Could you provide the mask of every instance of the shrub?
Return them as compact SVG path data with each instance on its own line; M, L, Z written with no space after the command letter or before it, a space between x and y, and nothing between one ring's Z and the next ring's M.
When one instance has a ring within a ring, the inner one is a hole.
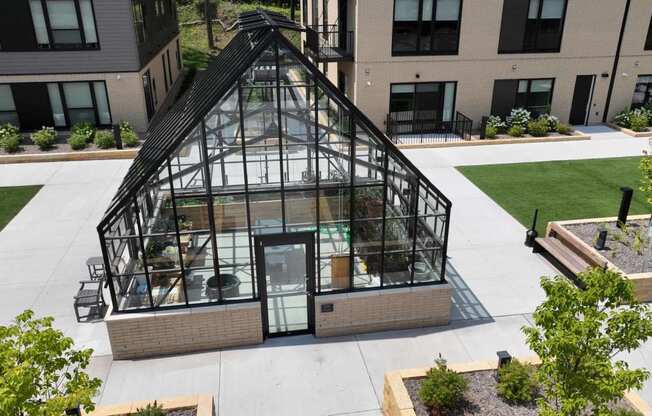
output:
M622 111L614 117L613 122L617 125L624 128L630 128L631 126L631 120L630 118L632 113L628 110L627 109Z
M495 139L497 135L497 130L495 127L487 126L485 130L485 137L489 139Z
M95 131L95 127L91 123L87 122L78 122L72 126L71 131L71 135L80 135L84 137L88 143L92 142Z
M541 121L545 122L548 128L548 132L556 132L558 129L559 124L559 120L557 117L547 114L541 114L543 115L539 116L538 120Z
M633 409L620 407L615 409L611 410L608 414L612 416L643 416L643 414L642 413L638 411Z
M547 120L543 119L537 119L539 120L528 122L528 130L529 134L535 137L544 137L548 135L549 128L548 125Z
M433 408L440 409L452 409L459 406L464 399L464 395L468 387L468 383L464 377L448 368L445 360L440 357L435 362L436 366L432 368L428 371L419 391L419 397L425 404Z
M487 127L491 127L495 129L498 132L507 128L507 124L498 116L493 115L489 117L488 118L486 125Z
M560 123L558 126L557 131L559 134L565 135L569 135L572 134L574 130L573 129L570 125L564 123Z
M534 366L522 363L517 360L513 359L510 363L498 369L498 382L497 387L498 393L502 398L508 402L519 403L531 403L539 392L539 385L536 379L536 370Z
M148 403L145 408L137 408L135 416L165 416L165 413L161 404L160 406L155 400L154 403Z
M131 131L122 131L121 134L121 139L124 145L128 147L134 147L138 146L139 142L138 136L137 136L135 132Z
M96 132L95 136L94 143L98 148L103 149L107 149L111 148L115 146L115 140L111 131L103 130Z
M633 112L630 116L630 127L633 131L638 132L642 132L647 130L648 122L648 117L641 112Z
M85 135L81 134L72 134L68 139L67 141L73 150L80 150L84 149L87 145L87 139Z
M522 137L524 132L524 129L520 126L516 125L511 127L508 129L508 134L513 137Z
M518 108L512 110L509 117L507 118L507 122L510 127L517 126L521 127L523 129L527 128L528 123L531 119L531 113L527 110L523 108Z
M21 137L19 133L18 134L6 135L0 139L0 148L4 149L8 153L13 153L19 151L21 141Z
M11 124L9 123L5 123L7 124L0 125L0 140L6 137L19 134L19 129Z
M128 121L124 120L122 120L121 122L120 120L119 126L121 133L123 133L129 131L134 131L132 127Z
M55 144L56 140L57 134L53 127L44 127L38 131L31 134L31 140L42 150L46 150L50 148Z

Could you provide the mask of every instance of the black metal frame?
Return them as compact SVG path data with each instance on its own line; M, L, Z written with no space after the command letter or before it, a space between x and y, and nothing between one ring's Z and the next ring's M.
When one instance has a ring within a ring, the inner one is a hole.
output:
M261 313L263 325L263 334L265 338L288 335L295 335L309 333L314 333L315 319L314 312L315 282L316 278L315 267L315 233L311 232L295 232L291 233L273 234L257 236L254 237L254 242L257 272L257 283L259 291L259 296L261 304ZM300 330L270 333L269 329L268 308L268 297L266 279L265 257L264 248L269 247L287 245L291 244L304 244L306 248L305 256L306 260L306 280L305 285L307 302L307 328L304 330Z
M250 262L252 269L252 295L245 299L225 299L220 292L219 299L201 304L188 304L165 306L171 308L245 302L261 299L253 274L253 248L257 227L251 223L250 200L261 194L279 192L282 209L282 231L288 223L285 210L286 196L291 191L314 192L317 208L314 221L308 225L316 228L316 237L319 242L321 225L327 223L319 217L320 192L349 192L349 217L327 222L348 224L350 236L349 251L349 288L328 290L321 286L320 268L315 269L316 281L312 281L317 295L321 294L438 284L445 283L446 254L451 203L389 140L278 30L294 24L269 12L257 12L244 15L239 23L241 30L208 69L171 111L150 129L146 143L139 153L98 227L115 311L120 312L114 287L112 259L106 244L125 237L109 235L112 226L123 220L140 195L148 195L151 177L158 181L160 169L170 169L170 156L197 130L202 157L198 164L169 174L169 186L175 188L174 180L200 167L205 181L201 192L181 188L173 199L198 197L207 200L209 229L199 231L211 235L215 276L220 280L220 265L213 211L214 198L238 195L245 199ZM390 191L397 199L400 206L407 214L393 211L392 218L414 224L414 229L407 230L405 254L414 262L417 253L429 253L442 263L433 260L432 266L438 280L416 282L412 273L409 279L395 284L384 284L382 261L378 286L354 286L355 233L354 224L361 221L370 221L369 217L355 218L354 192L370 186L381 188L384 199L382 219L384 238L386 218L389 212L387 196ZM278 134L249 137L245 135L244 120L258 111L245 108L240 78L268 49L272 52L261 65L273 64L276 70L265 70L276 80L280 80L279 48L283 48L310 75L306 83L283 86L283 93L294 89L306 91L306 106L300 108L306 118L294 118L307 123L306 139L298 139L284 129L284 123L296 115L282 111L280 82L271 87L267 84L253 85L246 88L275 91L275 122ZM314 152L317 172L330 169L334 157L346 166L346 182L330 183L317 174L313 183L289 181L284 173L284 148L289 145L305 146L308 162ZM278 159L270 162L279 164L280 180L271 187L253 185L248 182L247 165L247 148L277 135L283 138L273 145L265 143L262 147L278 146ZM236 138L241 140L241 148L232 147L227 150L221 146L208 150L205 117L228 92L238 97L237 109L221 112L229 123L239 125ZM210 166L224 165L226 157L242 151L242 161L245 177L243 185L229 185L223 177L221 187L212 186L211 180L219 171L212 172ZM319 135L323 132L335 132L346 149L336 150L323 144ZM356 166L370 171L368 179L356 177ZM195 233L179 231L178 220L172 233L179 244L179 235ZM369 149L369 161L356 153L366 144ZM336 124L326 126L319 117L327 117ZM385 154L383 161L373 159L381 151ZM315 253L321 257L318 244ZM336 130L343 125L347 127L342 131ZM419 208L419 198L425 205ZM150 201L146 210L152 211ZM326 162L328 166L320 166L320 162ZM293 224L305 228L305 224Z
M553 53L560 53L564 35L566 18L569 0L564 0L565 4L564 5L563 12L560 23L560 31L559 42L555 49L541 49L533 48L527 49L525 46L525 38L526 32L523 33L523 44L521 50L516 51L504 50L498 49L498 54L521 54L534 53L538 54ZM541 18L540 17L543 5L543 1L540 1L537 20L537 31L536 38L538 39ZM506 24L512 24L509 22L501 22L501 25ZM527 20L532 20L526 17L526 28L527 26ZM528 11L529 9L529 5L531 0L528 0Z
M637 81L635 85L634 93L635 93L639 85L645 85L646 87L645 96L642 104L634 104L632 98L632 103L631 107L634 108L645 107L648 103L652 102L652 82L648 82L644 83L638 81L641 77L652 77L652 75L641 74L637 77Z
M85 38L84 27L79 0L72 0L75 8L79 28L73 30L77 30L80 32L81 44L55 44L53 36L53 31L58 29L53 29L50 22L47 4L47 0L41 0L41 4L49 40L48 47L42 47L37 44L37 50L41 50L52 51L50 50L63 51L90 50L101 50L99 35L97 27L97 20L95 12L94 0L90 0L93 17L93 21L97 42L87 44ZM30 8L30 16L33 23L33 16Z
M345 62L354 60L354 31L344 30L338 25L333 24L329 25L308 26L306 29L306 51L318 62Z
M531 112L533 112L527 104L532 93L531 90L533 81L551 81L551 86L550 93L547 106L548 107L548 111L542 112L542 114L548 112L551 106L553 101L554 92L556 83L556 78L527 78L523 79L517 79L517 86L514 98L515 107L519 107L524 108ZM527 81L528 85L526 95L526 106L519 106L516 104L519 93L518 90L518 84L523 81Z
M11 94L12 101L14 102L14 109L10 111L0 111L0 114L7 114L5 113L14 114L16 118L17 119L18 119L20 125L20 119L15 103L14 93L12 88L12 84L6 83L0 83L0 86L5 85L9 86L9 94ZM19 124L18 126L14 126L20 128Z

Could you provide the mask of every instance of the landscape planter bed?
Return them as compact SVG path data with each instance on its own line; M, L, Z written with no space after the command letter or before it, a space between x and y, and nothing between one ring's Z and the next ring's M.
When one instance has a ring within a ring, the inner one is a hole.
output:
M161 405L167 416L214 416L213 396L209 395L198 395L196 396L186 396L160 400L155 401L160 407ZM81 412L85 416L128 416L134 414L139 409L145 408L149 404L153 404L154 401L138 401L123 404L103 406L98 406L93 412Z
M616 228L617 218L600 218L551 222L548 226L546 236L559 238L574 252L583 258L589 265L597 267L607 267L620 273L633 282L636 298L642 302L652 302L652 264L650 256L650 243L647 238L650 215L636 215L628 217L627 226L629 232L626 233ZM600 230L607 230L608 235L604 250L599 250L594 246ZM637 234L643 238L644 243L638 250L634 241Z
M536 406L510 405L498 397L495 390L495 377L498 361L458 364L452 364L448 366L453 371L464 374L470 385L466 395L467 401L465 408L449 413L457 415L509 415L534 416L538 414ZM384 416L426 416L431 414L429 409L418 399L418 392L420 381L425 378L426 374L430 368L413 369L393 371L385 374L383 408ZM652 416L652 408L635 393L625 393L625 405L640 412L645 416ZM539 364L538 358L520 359L523 363Z
M551 135L544 137L538 137L526 136L518 138L505 135L500 135L493 139L488 139L480 140L479 136L475 136L470 140L463 141L463 140L451 142L428 143L406 144L398 144L397 147L401 149L433 148L446 147L455 147L478 146L490 145L511 144L541 143L591 140L591 137L579 131L575 131L572 135Z
M620 131L625 134L630 136L639 138L644 137L652 137L652 130L648 127L647 131L641 132L637 132L633 130L619 126L613 123L607 123L607 126L616 130Z

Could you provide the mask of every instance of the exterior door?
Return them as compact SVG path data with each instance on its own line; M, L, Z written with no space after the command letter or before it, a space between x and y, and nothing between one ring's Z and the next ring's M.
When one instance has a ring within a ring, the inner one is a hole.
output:
M45 126L52 126L54 125L47 87L45 83L16 83L11 86L13 94L16 110L18 114L20 122L20 129L25 131L38 130Z
M592 98L595 79L595 75L577 75L572 104L569 120L570 124L579 125L587 124Z
M315 277L314 232L301 233L265 235L255 237L256 261L258 288L261 300L263 327L264 336L268 337L306 333L312 333L314 329L314 287Z

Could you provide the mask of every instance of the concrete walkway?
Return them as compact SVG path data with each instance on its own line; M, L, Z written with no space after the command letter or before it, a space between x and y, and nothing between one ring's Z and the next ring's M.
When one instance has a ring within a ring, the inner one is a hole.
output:
M516 355L530 355L521 335L521 326L530 324L530 314L543 297L537 281L541 275L557 273L550 265L523 247L524 228L454 169L455 165L611 157L639 155L648 145L646 139L635 139L597 127L585 130L594 136L593 141L418 150L405 152L453 201L449 278L456 288L452 324L446 327L387 332L329 339L317 339L307 336L272 339L258 346L144 360L112 361L103 324L77 324L72 313L71 298L85 273L84 259L99 252L95 227L129 164L123 161L62 163L0 166L0 185L46 184L42 190L0 234L0 320L4 323L26 307L34 307L39 313L55 315L57 324L80 345L96 348L91 372L105 380L98 402L106 404L198 393L214 394L219 415L380 415L384 372L395 369L427 366L440 354L451 362L459 362L494 359L496 351L506 349ZM632 363L652 368L652 342L628 357ZM652 383L642 393L652 402Z

